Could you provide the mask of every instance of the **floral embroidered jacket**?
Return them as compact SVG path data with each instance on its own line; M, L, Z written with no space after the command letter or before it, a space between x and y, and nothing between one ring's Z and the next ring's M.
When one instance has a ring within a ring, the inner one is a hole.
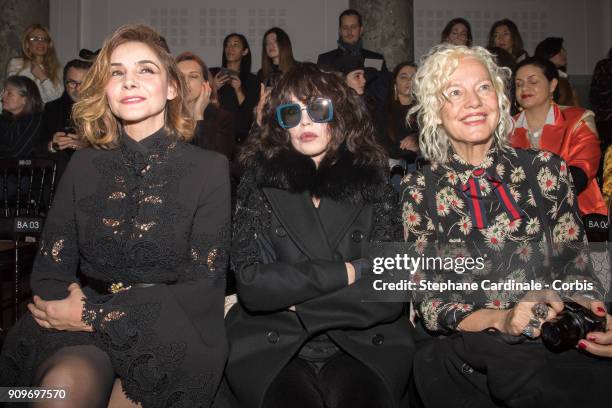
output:
M544 241L545 235L532 189L528 182L525 170L518 162L516 150L502 151L492 147L480 166L472 166L453 153L448 164L435 164L431 165L435 195L435 206L439 223L439 236L435 233L434 223L428 206L424 174L419 171L406 175L402 182L402 208L405 241L420 245L437 240L443 235L445 241L480 243L484 249L495 252L510 243L516 246L517 255L515 265L505 278L519 282L531 275L528 266L533 257L542 256L538 251L538 245L529 245ZM575 192L571 183L566 163L551 152L528 150L528 159L536 175L548 220L553 242L582 242L584 238L583 226L577 211ZM451 291L425 293L420 303L420 314L426 327L432 331L453 332L465 317L482 308L503 309L511 308L525 293L520 291L491 290L482 292L477 296L468 296L465 292ZM483 228L476 228L469 207L470 196L465 194L464 186L479 167L503 182L522 215L514 220L495 191L495 184L480 178L480 196L477 200L486 217L486 223ZM571 264L562 274L565 279L587 273L580 254L574 260L580 267ZM495 259L488 259L482 274L490 273L494 277L498 263ZM471 281L475 276L467 274L462 277L463 281ZM480 299L470 302L468 298ZM417 280L426 276L415 276Z

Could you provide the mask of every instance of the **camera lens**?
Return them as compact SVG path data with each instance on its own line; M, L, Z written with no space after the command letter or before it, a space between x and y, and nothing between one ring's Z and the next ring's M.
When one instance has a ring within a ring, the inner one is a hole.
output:
M543 342L550 347L554 349L565 349L574 347L583 336L580 323L576 319L574 314L568 313L564 313L556 319L544 323L541 328L541 334Z
M543 324L541 330L541 335L543 343L548 347L555 351L559 351L575 347L579 340L585 337L587 333L594 331L605 331L606 327L606 318L594 314L593 312L574 302L566 302L564 310L554 319Z

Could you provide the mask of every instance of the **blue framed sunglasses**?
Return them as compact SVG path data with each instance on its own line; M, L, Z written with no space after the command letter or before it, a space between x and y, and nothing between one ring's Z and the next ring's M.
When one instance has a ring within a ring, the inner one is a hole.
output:
M308 103L307 108L302 108L300 104L294 103L279 105L276 109L276 117L279 124L283 129L289 129L297 126L301 121L302 110L306 110L308 115L313 122L318 123L325 123L330 122L333 118L333 108L332 101L327 98L316 98Z

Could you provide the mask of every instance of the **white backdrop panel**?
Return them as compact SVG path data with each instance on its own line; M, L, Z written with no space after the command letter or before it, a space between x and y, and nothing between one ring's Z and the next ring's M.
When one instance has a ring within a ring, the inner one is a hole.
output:
M291 38L295 58L302 61L316 61L317 54L336 47L337 31L337 15L348 6L348 0L311 0L307 2L280 0L204 0L128 0L51 0L51 30L58 47L60 59L64 62L75 57L80 47L97 49L111 32L122 24L134 22L146 23L154 27L166 38L174 55L187 50L197 53L211 66L218 66L221 62L223 38L229 33L238 32L246 35L252 50L252 70L256 71L260 66L263 33L270 27L277 26L285 30Z

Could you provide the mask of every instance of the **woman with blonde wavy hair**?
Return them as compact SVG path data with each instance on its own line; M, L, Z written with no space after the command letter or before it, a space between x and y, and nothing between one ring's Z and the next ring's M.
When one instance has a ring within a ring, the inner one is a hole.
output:
M579 349L590 351L610 342L610 331L593 326L567 343L557 344L549 326L555 318L567 315L567 301L596 321L612 323L612 318L606 311L597 283L586 270L582 270L571 260L552 272L561 281L575 278L593 285L588 294L577 290L562 293L530 291L530 279L551 283L552 277L544 275L541 252L555 244L556 258L549 258L551 263L566 253L559 248L575 246L584 241L584 231L577 207L577 201L567 164L559 157L548 152L512 149L507 139L513 128L506 89L509 71L496 65L492 55L483 48L443 44L433 48L422 60L413 80L413 89L417 102L411 113L416 114L421 130L420 149L430 164L404 178L402 199L404 234L405 240L427 248L427 242L436 242L440 248L464 244L461 251L474 251L486 261L473 272L420 271L424 280L440 282L459 278L459 283L476 283L469 290L421 291L417 300L420 320L429 333L447 335L444 339L427 340L415 356L414 377L421 404L427 407L454 406L460 400L462 406L560 407L608 405L600 388L609 377L612 360L600 363L583 355ZM485 285L489 282L515 282L510 290L491 290ZM565 351L554 354L546 348L562 347ZM577 377L571 370L586 374Z
M62 95L64 88L62 81L62 66L58 59L53 42L48 29L39 24L33 24L25 30L21 45L22 47L22 56L13 58L9 62L7 69L7 76L18 75L25 76L33 80L38 86L44 104L45 103L58 98Z
M223 310L230 212L230 193L227 159L189 144L194 125L185 104L186 89L180 72L158 33L144 25L125 25L109 36L82 86L82 96L72 109L78 132L93 146L75 152L62 178L44 230L39 252L33 267L31 283L34 296L28 312L9 333L0 356L0 385L5 386L37 386L49 389L66 388L66 399L53 401L55 407L126 406L158 407L179 406L210 406L220 379L227 354L223 323Z

